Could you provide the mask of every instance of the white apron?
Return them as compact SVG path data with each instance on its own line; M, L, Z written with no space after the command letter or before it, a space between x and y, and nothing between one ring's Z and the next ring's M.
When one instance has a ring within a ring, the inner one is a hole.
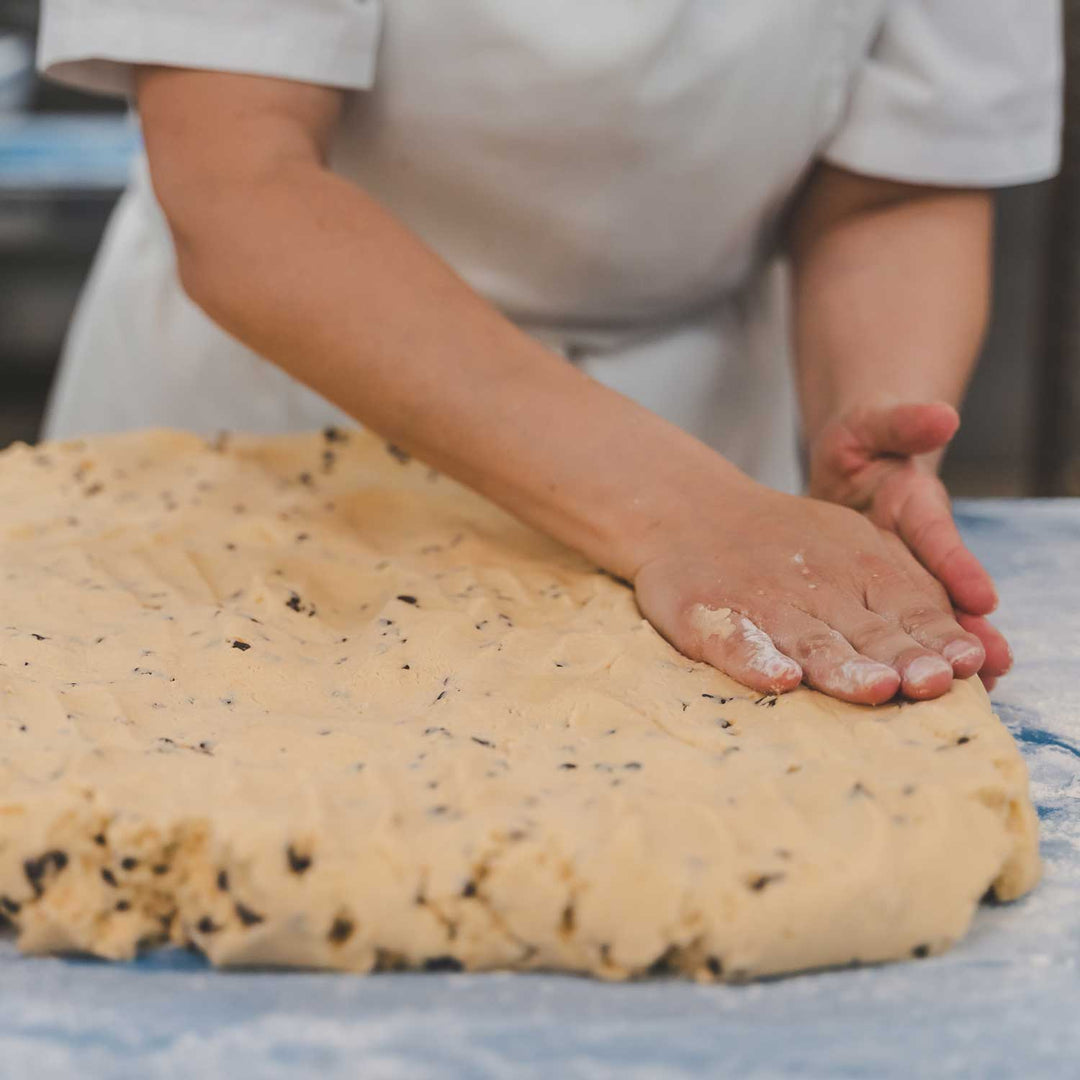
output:
M354 90L332 149L332 167L376 196L505 314L595 376L698 435L762 481L790 491L798 485L796 416L787 354L781 283L767 275L781 215L812 162L823 158L860 172L928 183L997 185L1050 176L1056 168L1060 82L1058 0L482 0L44 0L40 62L46 73L88 88L127 93L132 63L151 62L276 75ZM178 282L168 233L142 161L110 227L69 336L44 433L53 437L155 425L273 432L347 421L339 411L222 332L184 297Z

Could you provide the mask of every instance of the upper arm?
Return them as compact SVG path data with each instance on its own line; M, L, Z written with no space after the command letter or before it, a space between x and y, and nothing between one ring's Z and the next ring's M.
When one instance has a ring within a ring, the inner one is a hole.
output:
M794 206L789 223L790 247L796 260L820 237L836 226L865 215L921 203L938 203L953 221L988 236L991 224L992 196L986 189L951 188L910 183L862 175L828 163L819 163Z
M154 188L179 246L196 240L202 227L213 228L214 212L234 197L296 168L324 168L329 144L340 115L343 95L339 90L271 77L163 67L140 67L135 74L136 96Z

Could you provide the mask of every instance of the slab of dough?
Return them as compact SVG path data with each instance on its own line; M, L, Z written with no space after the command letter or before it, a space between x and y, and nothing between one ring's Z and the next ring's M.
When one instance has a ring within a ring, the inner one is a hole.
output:
M957 941L987 889L1008 900L1037 881L1036 827L1022 758L974 679L934 702L874 709L849 706L808 691L763 698L675 652L639 616L630 590L404 454L365 435L330 431L317 435L207 443L189 434L160 432L10 449L0 456L0 905L27 951L81 950L117 959L159 942L194 943L217 964L340 968L557 968L621 977L656 969L730 980L820 966L926 955Z

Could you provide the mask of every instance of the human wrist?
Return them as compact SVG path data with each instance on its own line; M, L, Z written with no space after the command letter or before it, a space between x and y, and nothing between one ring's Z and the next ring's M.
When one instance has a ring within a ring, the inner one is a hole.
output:
M706 537L737 528L737 521L750 503L773 492L715 453L715 460L673 476L669 476L640 489L621 510L616 531L618 535L612 546L613 564L620 575L632 580L644 565L670 552L673 547L696 537Z

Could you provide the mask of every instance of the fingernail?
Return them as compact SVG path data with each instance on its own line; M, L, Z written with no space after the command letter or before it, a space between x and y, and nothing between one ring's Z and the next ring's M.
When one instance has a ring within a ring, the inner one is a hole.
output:
M952 673L951 667L938 657L926 656L920 656L907 665L904 671L904 681L913 685L922 684L946 673L951 677Z
M897 674L894 669L882 663L860 658L853 658L843 662L838 669L838 682L847 689L854 691L868 688L876 684L885 678L897 678Z
M954 665L977 659L982 651L980 647L972 643L959 640L954 640L943 648L943 655L950 664Z

